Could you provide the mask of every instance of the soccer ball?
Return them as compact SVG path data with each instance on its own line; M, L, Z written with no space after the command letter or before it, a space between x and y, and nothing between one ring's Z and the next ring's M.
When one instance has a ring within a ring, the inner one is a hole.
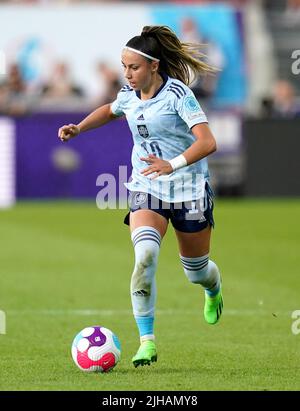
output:
M120 343L116 335L110 330L101 326L93 326L85 328L76 335L72 344L72 357L75 363L82 371L89 372L107 372L114 368L120 360L121 352L121 348Z

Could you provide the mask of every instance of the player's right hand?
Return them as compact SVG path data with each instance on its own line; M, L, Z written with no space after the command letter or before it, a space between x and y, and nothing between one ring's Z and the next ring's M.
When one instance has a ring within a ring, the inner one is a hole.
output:
M73 124L68 124L70 125L65 125L60 128L59 127L58 136L62 142L65 142L76 136L80 133L80 130L78 126Z

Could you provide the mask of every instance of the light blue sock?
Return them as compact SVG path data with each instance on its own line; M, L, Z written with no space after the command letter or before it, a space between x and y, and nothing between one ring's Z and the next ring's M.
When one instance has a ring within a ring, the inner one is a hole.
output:
M154 321L154 316L156 297L156 290L155 275L160 247L161 238L160 234L155 228L148 226L143 226L134 230L131 235L132 240L135 252L135 265L131 280L131 297L134 316L138 327L141 340L148 339L154 339L153 327Z
M138 327L141 342L145 340L149 340L150 339L154 340L154 317L141 317L135 316L135 320Z
M188 279L193 283L197 284L201 284L205 289L206 294L212 297L218 293L220 289L221 279L219 270L217 266L213 261L209 260L209 254L199 257L186 257L180 256L180 258L184 268L184 271Z

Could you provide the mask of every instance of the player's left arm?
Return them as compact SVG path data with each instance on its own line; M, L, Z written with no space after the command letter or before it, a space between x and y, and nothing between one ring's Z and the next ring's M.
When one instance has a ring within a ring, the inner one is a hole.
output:
M196 140L183 154L187 162L187 165L189 165L200 160L216 151L217 147L216 145L216 141L207 123L202 123L192 126L192 132Z
M216 142L214 137L207 123L200 123L192 126L192 132L195 138L195 142L186 150L180 155L183 155L187 166L202 159L215 151L216 151ZM142 157L141 160L148 163L148 167L141 171L142 174L146 176L155 173L151 178L155 178L161 175L169 174L173 172L174 170L170 162L159 158L151 154L147 157Z

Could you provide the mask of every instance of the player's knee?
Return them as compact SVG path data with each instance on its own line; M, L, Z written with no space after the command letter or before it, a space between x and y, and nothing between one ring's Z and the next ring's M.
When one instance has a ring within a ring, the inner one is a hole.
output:
M204 255L206 256L197 257L191 258L193 257L186 257L180 256L180 259L182 263L184 270L185 273L189 281L193 283L198 284L205 285L205 284L207 280L208 273L208 269L209 255Z

